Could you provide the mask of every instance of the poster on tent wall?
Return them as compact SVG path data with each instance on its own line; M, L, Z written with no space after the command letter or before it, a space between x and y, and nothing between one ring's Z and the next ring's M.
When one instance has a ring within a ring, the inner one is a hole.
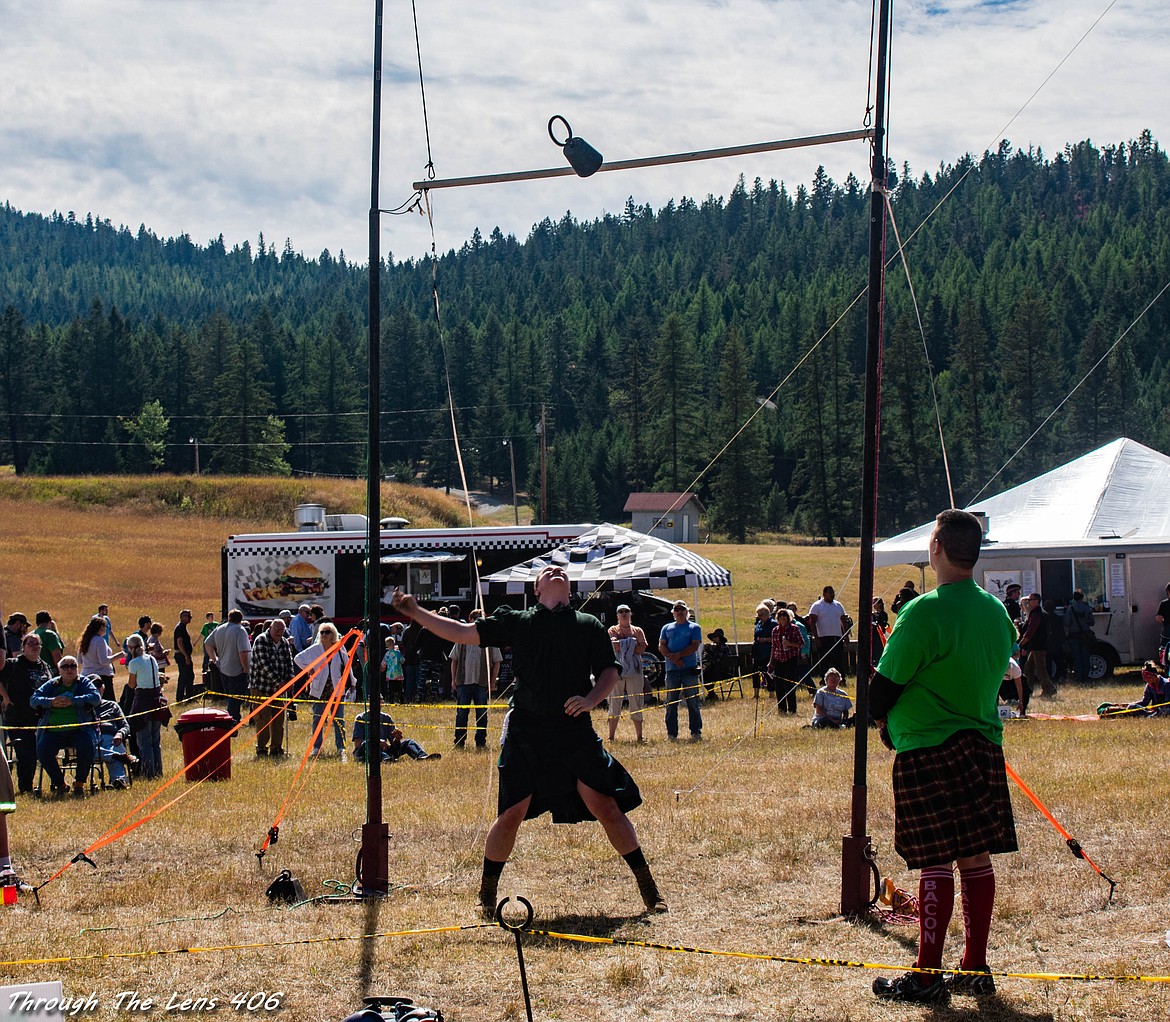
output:
M1006 600L1006 591L1008 586L1012 584L1021 585L1023 572L1016 570L997 570L985 570L983 586L986 591L1002 601Z

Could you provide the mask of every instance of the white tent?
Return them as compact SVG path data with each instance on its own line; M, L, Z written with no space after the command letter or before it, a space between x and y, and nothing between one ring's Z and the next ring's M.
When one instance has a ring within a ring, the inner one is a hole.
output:
M531 593L537 576L542 569L552 564L562 565L567 571L573 591L590 593L605 586L612 591L625 592L641 590L711 587L730 587L731 573L711 561L669 542L614 525L602 524L584 533L577 539L530 560L487 576L480 581L481 592L490 595L511 595Z
M1122 437L1064 465L995 496L972 503L967 510L987 515L989 522L984 554L1057 548L1118 547L1120 541L1133 546L1170 543L1170 458L1130 439ZM875 566L928 563L927 544L935 523L931 522L874 545Z

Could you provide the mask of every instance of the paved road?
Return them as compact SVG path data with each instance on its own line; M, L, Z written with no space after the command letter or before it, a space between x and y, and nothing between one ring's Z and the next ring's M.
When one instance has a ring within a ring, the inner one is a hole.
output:
M471 491L471 503L479 512L488 515L511 509L512 505L510 498L479 491ZM452 487L449 494L461 501L465 499L463 490Z

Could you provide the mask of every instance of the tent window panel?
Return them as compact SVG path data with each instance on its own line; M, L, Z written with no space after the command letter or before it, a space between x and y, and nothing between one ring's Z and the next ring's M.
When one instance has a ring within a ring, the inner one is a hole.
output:
M1106 567L1104 558L1090 558L1088 559L1076 559L1072 561L1074 587L1083 590L1086 600L1095 610L1103 610L1108 599L1106 587Z
M432 566L418 567L411 565L409 569L409 591L417 597L429 598L434 594L436 586L437 565Z
M1072 592L1075 587L1073 580L1073 562L1067 558L1058 560L1040 560L1040 592L1045 600L1052 599L1059 606L1068 605ZM1024 593L1024 597L1030 594Z

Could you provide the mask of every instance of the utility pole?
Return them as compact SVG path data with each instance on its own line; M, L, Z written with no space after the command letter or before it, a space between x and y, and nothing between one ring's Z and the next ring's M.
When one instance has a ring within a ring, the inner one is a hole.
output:
M194 471L196 476L200 475L199 441L197 437L191 437L188 442L194 445Z
M380 239L379 181L380 171L380 106L382 63L383 0L376 0L373 74L371 196L369 212L368 404L367 475L367 570L365 595L367 678L367 818L361 832L361 896L383 896L389 890L389 827L383 820L380 742L382 709L379 676L382 644L380 621L381 586L380 567Z
M511 474L512 500L514 512L514 524L518 526L519 522L518 517L518 513L516 472L513 441L510 438L503 441L504 446L508 448L509 454Z
M858 592L856 721L850 834L843 838L841 893L841 911L844 916L859 917L866 913L870 900L872 845L867 830L867 802L868 690L871 673L873 580L880 426L880 379L884 301L884 252L886 213L887 162L884 146L888 55L892 0L880 0L876 70L876 94L872 147L866 364L864 413L861 541Z
M542 403L541 412L541 419L537 431L540 437L541 477L541 524L548 524L547 461L547 428L546 405Z

